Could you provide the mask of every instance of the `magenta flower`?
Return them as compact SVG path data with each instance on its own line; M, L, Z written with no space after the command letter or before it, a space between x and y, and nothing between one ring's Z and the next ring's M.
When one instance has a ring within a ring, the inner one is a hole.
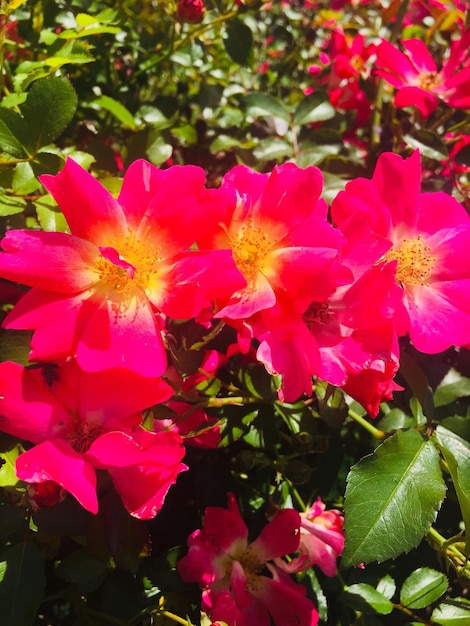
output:
M341 263L351 271L352 284L339 286L328 298L318 301L312 300L300 308L295 300L279 297L277 307L261 313L257 335L261 341L257 355L271 373L282 375L280 398L294 402L302 393L311 394L313 376L343 388L366 408L373 417L377 415L381 400L389 399L392 391L399 388L392 380L399 366L399 352L393 318L401 303L402 291L395 283L395 268L389 265L376 266L377 258L386 253L390 246L386 240L371 233L369 228L360 217L344 229L345 241ZM360 385L361 378L368 383L365 388Z
M214 622L221 620L231 626L269 626L272 619L277 626L315 626L318 621L318 614L314 606L305 596L305 588L291 580L289 576L271 561L298 550L299 541L300 515L292 509L281 510L272 521L267 524L254 542L248 544L248 530L241 516L234 495L229 493L228 510L220 507L208 507L205 512L203 529L195 531L188 539L189 553L177 563L177 568L184 582L197 582L203 587L202 608ZM271 578L262 572L270 572Z
M360 178L348 183L344 192L340 192L333 202L332 211L333 219L341 230L347 230L359 220L389 245L385 255L377 250L376 263L379 268L392 263L403 294L403 302L396 308L395 319L399 336L408 333L415 347L424 353L437 353L453 345L462 346L470 343L470 258L468 254L470 247L470 219L466 211L454 198L443 192L421 194L421 168L419 152L414 152L407 160L391 152L380 155L372 180Z
M319 299L333 292L337 283L344 282L345 277L336 262L342 238L326 220L326 204L318 199L322 190L322 174L316 166L302 169L291 163L275 167L270 174L260 174L244 166L235 166L224 178L221 189L232 196L232 202L218 229L213 229L208 236L200 242L202 247L209 249L230 249L234 260L246 286L233 292L231 297L217 301L220 310L216 313L216 317L231 320L243 320L276 304L277 293L281 292L296 300Z
M424 117L428 117L437 107L439 99L453 107L466 109L470 107L470 58L468 54L470 43L470 30L466 30L462 35L460 39L451 43L449 56L445 59L440 70L425 44L420 39L408 39L401 42L405 52L401 51L388 41L383 40L377 49L377 65L376 74L381 77L398 90L395 96L395 105L400 108L411 106L416 106Z
M138 412L155 403L164 401L171 396L172 389L161 380L144 378L125 370L115 369L93 374L81 372L74 361L63 364L50 386L41 369L28 370L15 363L7 362L0 363L0 426L2 431L36 444L17 458L16 473L19 479L32 484L55 482L77 499L84 508L93 513L97 513L96 469L107 470L127 510L138 519L147 519L155 516L162 506L167 492L179 473L187 468L181 462L185 452L180 436L175 432L151 433L140 428L141 416Z
M210 304L212 298L229 293L245 284L233 264L229 251L199 252L188 248L218 220L219 211L223 211L224 191L205 189L203 169L194 166L172 167L163 171L142 160L134 162L125 174L121 192L116 200L95 178L69 158L58 176L45 175L40 179L57 201L67 220L71 234L27 231L9 231L1 243L5 253L0 254L0 276L32 286L3 323L6 328L35 329L31 345L31 360L55 360L75 355L80 366L87 371L99 371L115 367L124 367L147 377L161 376L167 365L165 348L161 335L163 323L160 313L179 319L188 319Z
M337 559L342 554L344 547L343 515L336 509L325 510L327 506L318 498L306 512L300 514L301 519L300 534L299 555L288 562L281 559L276 559L276 564L289 574L303 571L317 564L326 576L335 576L337 569Z

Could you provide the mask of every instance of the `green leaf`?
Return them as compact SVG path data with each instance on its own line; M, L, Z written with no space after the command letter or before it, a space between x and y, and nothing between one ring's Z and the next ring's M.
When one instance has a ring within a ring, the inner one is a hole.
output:
M436 430L437 440L449 469L456 492L466 530L470 531L470 444L456 434L439 424ZM470 532L467 531L466 542L466 552L470 555Z
M16 459L23 450L21 445L17 444L14 448L0 454L0 487L13 486L18 483L18 479L16 475L15 466Z
M224 45L228 54L234 62L240 65L248 65L252 56L253 44L253 35L251 29L244 23L237 19L231 19L226 24L226 36L224 39Z
M341 594L341 600L348 606L356 610L366 613L377 613L383 615L391 613L393 609L393 604L387 597L368 584L364 583L358 583L348 587L346 591Z
M467 626L470 622L470 601L464 598L458 597L447 600L439 605L432 613L432 622L442 626Z
M2 503L0 503L0 537L2 538L7 537L16 532L24 532L26 529L26 509Z
M216 153L220 151L226 151L232 148L241 146L241 142L237 139L228 135L219 134L210 145L210 150L212 153Z
M19 114L12 110L0 107L0 149L16 158L23 158L27 156L25 146L27 142L27 131L25 122Z
M295 112L293 120L295 124L302 125L332 119L336 113L329 101L328 95L323 92L316 92L302 99Z
M465 377L455 370L451 369L437 388L434 395L434 403L435 407L445 406L462 398L470 396L470 378Z
M53 200L51 196L45 196L34 203L39 223L42 229L43 230L49 232L68 232L68 225L64 216Z
M439 456L432 442L424 440L416 430L398 432L378 447L374 453L364 458L352 468L348 475L345 499L345 532L346 542L343 560L345 566L357 565L362 562L381 561L392 558L417 546L435 518L445 494L445 485L439 467Z
M377 590L390 600L395 593L396 589L396 585L395 581L391 576L387 574L381 579L379 581L377 585Z
M57 577L69 583L75 584L83 591L91 591L97 588L102 582L107 573L108 569L105 564L90 556L86 549L78 549L64 558L55 569L55 573Z
M65 77L50 77L35 82L28 93L26 101L20 108L27 127L28 137L26 146L30 154L36 154L39 148L53 142L69 124L75 112L77 105L77 96L71 84Z
M422 129L416 131L413 135L405 135L404 139L408 145L414 149L419 149L421 154L425 157L436 160L446 160L448 156L447 148L441 138L430 131Z
M441 572L426 567L422 567L414 571L404 582L400 594L400 602L410 609L420 609L428 606L440 598L446 591L449 585L446 575Z
M109 96L103 95L90 102L90 105L99 107L108 111L121 122L123 126L135 131L139 127L130 111L122 104Z
M34 546L30 543L22 543L8 549L3 555L0 564L0 572L4 572L0 582L0 612L2 626L28 626L32 623L43 596L46 582L43 562Z
M253 151L254 156L258 159L263 161L268 160L275 160L292 156L293 152L292 146L288 143L280 139L273 137L268 137L260 142L256 148Z
M22 198L7 194L0 189L0 216L3 217L17 214L23 212L26 205L26 201Z
M246 95L242 100L242 104L245 109L246 114L255 117L264 117L269 116L278 117L286 121L289 121L290 117L289 113L281 102L273 96L269 94L261 92L254 92Z
M173 147L165 141L163 137L159 134L156 135L152 132L150 132L146 150L146 154L151 162L155 165L160 165L169 159L172 155L173 151Z
M41 187L41 183L37 178L30 163L26 162L16 164L12 182L12 187L15 194L24 195L31 194L36 191Z

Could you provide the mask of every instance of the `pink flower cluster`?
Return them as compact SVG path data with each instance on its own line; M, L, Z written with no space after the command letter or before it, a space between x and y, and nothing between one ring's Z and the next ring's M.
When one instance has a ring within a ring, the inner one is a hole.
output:
M227 173L218 189L206 189L204 170L193 166L173 166L163 171L142 160L130 165L117 198L70 158L58 175L40 177L63 211L71 233L9 230L1 243L0 277L31 287L5 318L4 328L33 330L30 359L39 365L31 370L10 362L0 364L0 430L35 444L17 459L17 477L33 485L53 480L93 513L98 509L96 470L106 470L128 511L139 518L151 518L160 510L167 492L185 466L183 438L194 445L217 446L218 430L194 437L199 428L211 429L211 418L171 395L188 384L167 367L167 321L194 319L205 326L223 322L237 330L239 351L256 348L256 358L277 378L279 398L288 402L313 393L312 380L318 378L343 389L375 416L381 403L400 387L393 380L399 365L398 337L408 334L416 349L428 353L470 344L470 219L460 204L446 193L421 193L421 160L417 151L405 159L389 152L380 156L372 179L353 179L331 204L332 224L322 193L322 174L317 167L300 168L289 162L264 175L240 164ZM150 429L143 427L142 411L165 401L175 417ZM227 356L208 351L207 368L215 372Z
M470 29L461 28L460 36L452 40L444 53L442 62L438 63L430 50L422 40L414 38L401 40L399 47L382 38L379 42L368 43L364 35L349 36L335 25L325 43L325 50L319 54L320 63L310 66L309 71L319 85L325 86L332 105L338 109L357 111L355 126L365 126L369 124L372 105L370 98L374 88L364 89L365 84L374 82L379 76L395 89L394 103L397 108L416 107L423 118L429 117L441 102L458 109L468 109L470 105ZM429 15L429 9L416 3L411 5L410 16L417 10L422 12L420 20ZM442 3L436 2L441 11L447 11ZM309 87L305 93L311 93L314 89ZM412 18L410 23L417 23L418 19Z
M189 553L177 563L178 571L185 582L198 582L202 588L202 608L214 622L221 620L231 626L269 626L271 617L277 626L315 626L318 621L318 614L312 602L305 597L305 587L293 581L286 573L301 572L317 563L328 576L334 576L336 572L336 560L343 550L344 540L342 529L343 519L337 510L325 511L325 506L320 499L304 514L291 509L281 509L263 529L257 539L249 544L247 527L244 522L233 494L228 495L228 509L217 507L208 507L204 514L203 528L192 533L188 540ZM296 552L300 555L288 562L281 558Z

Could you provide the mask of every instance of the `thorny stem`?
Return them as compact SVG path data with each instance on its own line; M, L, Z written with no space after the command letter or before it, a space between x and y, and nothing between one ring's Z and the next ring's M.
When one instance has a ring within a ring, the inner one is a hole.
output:
M366 430L376 439L379 441L383 441L386 437L387 433L378 429L371 424L363 417L351 409L349 409L348 414L351 418L359 424Z

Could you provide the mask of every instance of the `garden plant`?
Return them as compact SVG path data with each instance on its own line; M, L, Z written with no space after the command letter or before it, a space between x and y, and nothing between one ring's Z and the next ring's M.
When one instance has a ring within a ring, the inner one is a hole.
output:
M470 613L470 357L470 7L463 0L0 0L0 626L292 626L469 625Z

